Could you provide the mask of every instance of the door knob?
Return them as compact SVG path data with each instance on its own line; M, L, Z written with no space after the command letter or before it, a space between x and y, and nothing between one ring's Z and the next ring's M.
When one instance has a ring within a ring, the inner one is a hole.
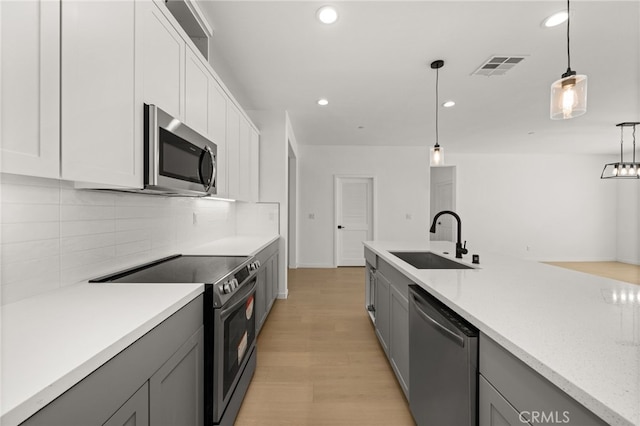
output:
M344 227L340 225L338 225L337 228L339 229L343 229Z

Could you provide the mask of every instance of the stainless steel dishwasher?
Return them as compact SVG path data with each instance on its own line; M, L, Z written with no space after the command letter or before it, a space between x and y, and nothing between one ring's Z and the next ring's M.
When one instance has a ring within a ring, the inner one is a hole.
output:
M410 329L409 337L410 341L410 409L418 426L476 426L478 417L478 330L438 300L416 285L410 285L409 315Z

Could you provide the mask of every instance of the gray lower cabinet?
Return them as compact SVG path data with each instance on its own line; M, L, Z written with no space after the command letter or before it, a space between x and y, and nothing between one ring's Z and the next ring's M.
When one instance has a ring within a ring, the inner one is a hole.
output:
M125 403L121 408L116 411L103 426L149 426L149 387L147 382L130 398Z
M257 331L260 330L266 318L267 310L266 308L267 304L266 288L267 286L266 279L267 271L266 265L262 265L257 274L257 284L255 298L254 302L256 318L257 324L256 322Z
M202 326L198 331L187 340L180 348L149 380L149 400L151 424L155 426L168 425L204 425L203 393L204 387L204 330Z
M479 398L480 426L509 425L542 425L561 424L571 426L603 426L608 425L589 410L487 336L481 333L479 347L480 381Z
M141 426L169 424L203 426L203 359L204 355L203 332L203 296L201 295L179 310L33 415L20 425L27 426L101 426Z
M378 272L377 271L375 280L376 288L376 303L375 307L376 311L375 320L375 325L376 333L383 348L389 358L390 332L390 283L385 276Z
M258 253L255 257L259 261L261 266L257 274L257 285L255 299L254 303L257 321L256 325L258 334L260 332L278 294L279 280L279 273L278 269L279 261L279 240L276 240Z
M406 289L407 283L402 280L397 281L393 273L384 274L378 269L370 279L374 283L375 305L375 327L378 338L389 360L391 366L407 398L409 394L409 330L408 299L401 289ZM387 265L382 262L378 262L384 271ZM394 276L389 280L388 275Z
M409 323L408 300L395 286L390 285L390 335L389 356L392 367L406 396L408 397L409 391Z
M482 375L479 375L479 426L522 426L531 425L525 419L520 417L520 414Z

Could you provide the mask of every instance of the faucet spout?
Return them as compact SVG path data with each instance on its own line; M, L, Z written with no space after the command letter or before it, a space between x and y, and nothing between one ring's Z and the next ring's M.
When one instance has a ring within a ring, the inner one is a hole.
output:
M468 253L468 250L466 248L466 241L463 247L462 243L461 232L461 220L458 214L452 211L446 210L437 213L434 217L430 230L431 233L435 233L437 221L439 217L445 214L449 214L455 218L457 222L457 231L456 254L456 258L462 258L462 255Z

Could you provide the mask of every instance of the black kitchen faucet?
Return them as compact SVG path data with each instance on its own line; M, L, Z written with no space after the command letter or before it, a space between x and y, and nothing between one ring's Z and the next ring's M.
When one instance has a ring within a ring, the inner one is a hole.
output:
M436 228L437 220L440 216L444 214L448 214L454 217L457 221L457 232L456 253L455 257L461 259L463 254L467 254L469 252L466 248L466 240L463 247L461 240L461 220L458 214L452 211L446 210L445 211L441 211L435 215L430 230L431 233L436 233Z

